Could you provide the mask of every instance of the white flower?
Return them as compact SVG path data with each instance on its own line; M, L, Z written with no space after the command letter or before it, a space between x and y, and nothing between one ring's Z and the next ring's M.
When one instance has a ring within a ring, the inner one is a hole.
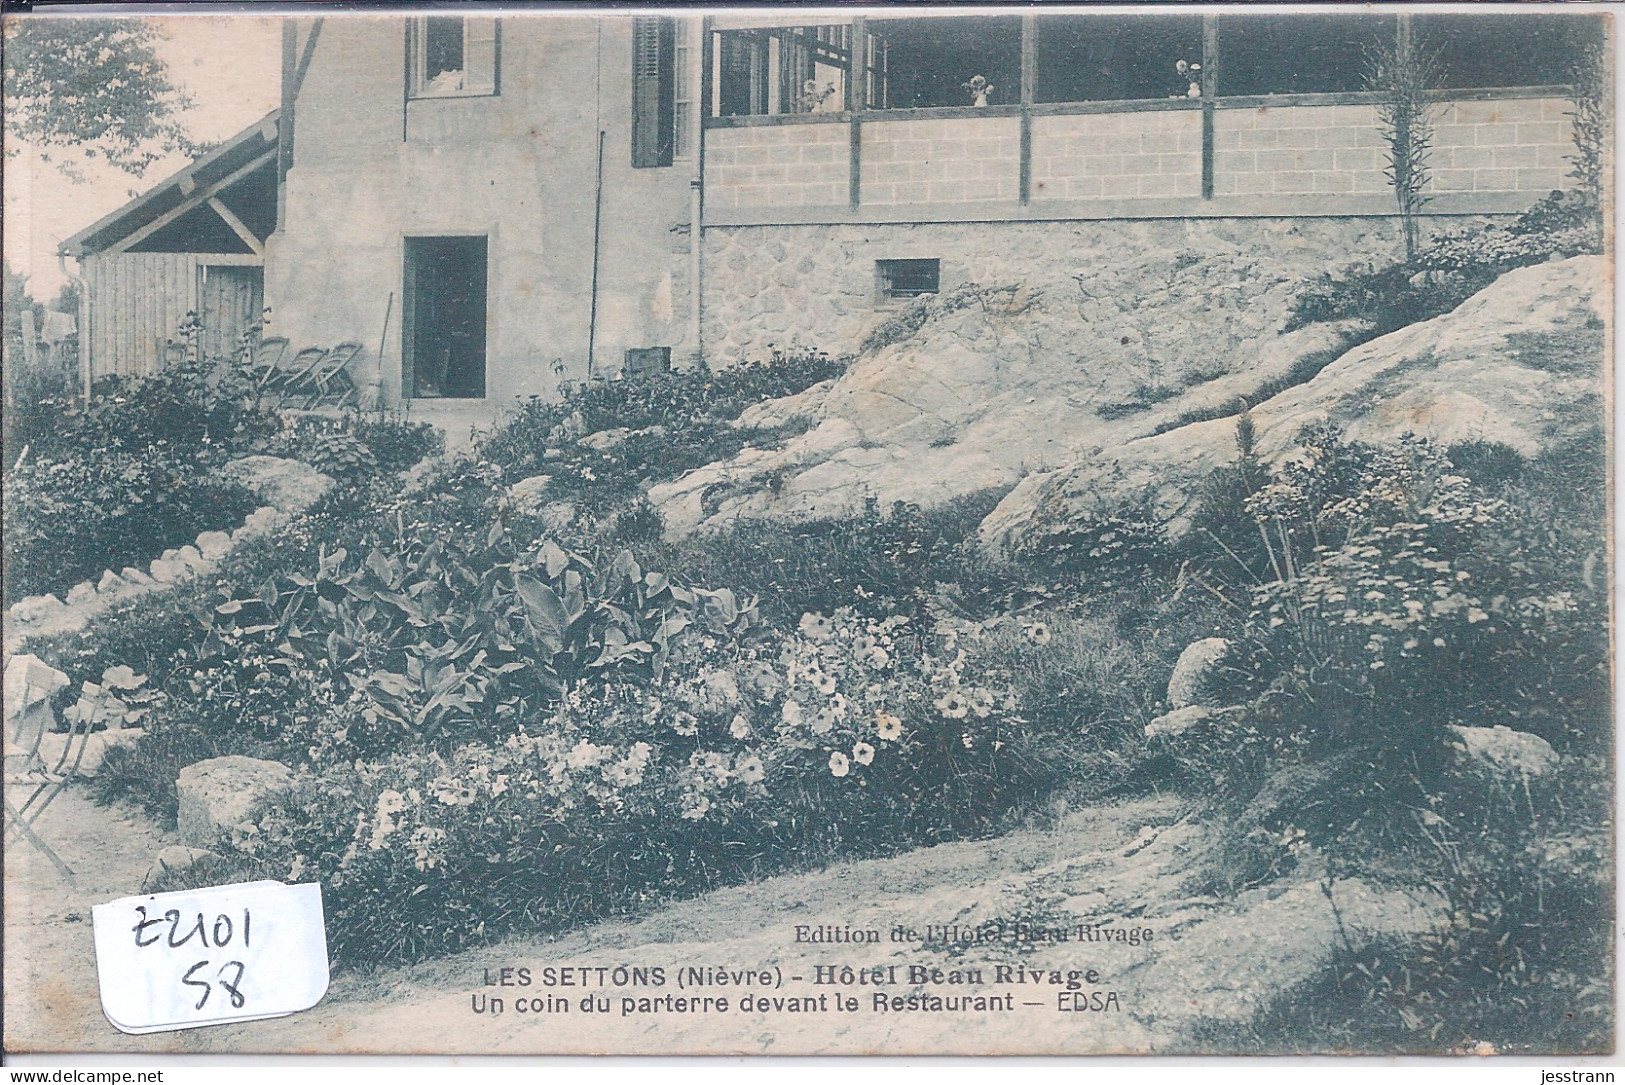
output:
M799 625L799 631L810 639L821 642L826 641L830 638L833 632L833 624L830 619L820 614L807 613L802 616Z
M672 729L680 736L688 737L696 734L698 730L698 719L692 714L685 711L680 711L674 715L671 724Z
M902 734L902 720L895 715L879 712L876 716L876 732L879 739L889 742L898 740Z
M689 796L690 801L681 815L684 820L701 820L712 807L709 798L702 795L697 796Z
M833 777L840 778L847 776L850 771L850 763L845 754L838 752L831 753L828 764Z
M872 763L876 752L873 746L865 742L860 741L853 747L853 759L859 764L867 766Z
M798 702L786 698L781 710L781 716L785 724L794 727L800 726L804 718L804 713Z
M1052 639L1052 634L1047 624L1040 622L1034 622L1027 625L1024 630L1026 638L1029 642L1037 646L1047 645Z
M599 763L611 750L607 747L600 747L583 738L572 749L567 756L567 763L573 769L583 769Z
M765 770L761 759L755 755L750 755L738 761L735 766L735 773L741 781L747 784L759 783L765 777Z
M749 721L742 713L736 713L730 724L730 735L737 740L745 740L750 736L751 732Z
M951 719L962 719L968 715L970 706L962 694L955 690L950 690L933 703L944 716Z
M827 706L816 713L811 724L811 730L815 733L821 735L829 733L839 717Z

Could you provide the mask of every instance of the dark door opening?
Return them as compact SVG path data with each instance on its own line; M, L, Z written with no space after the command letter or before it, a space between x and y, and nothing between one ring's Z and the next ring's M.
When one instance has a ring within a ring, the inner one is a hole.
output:
M412 398L484 398L486 386L487 239L483 237L433 237L405 239L404 337L405 373L403 383Z

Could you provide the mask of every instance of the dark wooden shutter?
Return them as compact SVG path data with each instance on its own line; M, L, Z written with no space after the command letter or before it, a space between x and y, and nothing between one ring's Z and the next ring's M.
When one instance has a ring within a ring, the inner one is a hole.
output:
M632 68L633 86L632 129L632 165L639 168L672 166L674 148L675 24L668 17L639 17L634 19Z

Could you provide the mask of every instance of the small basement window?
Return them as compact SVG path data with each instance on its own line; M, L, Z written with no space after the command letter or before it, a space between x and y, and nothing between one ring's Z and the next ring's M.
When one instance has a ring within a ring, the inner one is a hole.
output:
M893 260L880 260L876 262L879 291L879 297L882 302L908 300L922 295L938 293L940 283L940 259L897 259Z

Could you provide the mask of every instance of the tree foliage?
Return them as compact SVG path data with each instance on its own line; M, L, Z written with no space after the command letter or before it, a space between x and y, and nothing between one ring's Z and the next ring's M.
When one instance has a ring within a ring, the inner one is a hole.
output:
M99 157L126 173L138 175L164 154L195 152L182 118L192 102L173 82L152 45L162 33L150 20L115 17L30 16L8 18L5 29L4 68L5 133L11 140L30 145L72 180L83 179L73 156L60 154L67 149L93 159Z

